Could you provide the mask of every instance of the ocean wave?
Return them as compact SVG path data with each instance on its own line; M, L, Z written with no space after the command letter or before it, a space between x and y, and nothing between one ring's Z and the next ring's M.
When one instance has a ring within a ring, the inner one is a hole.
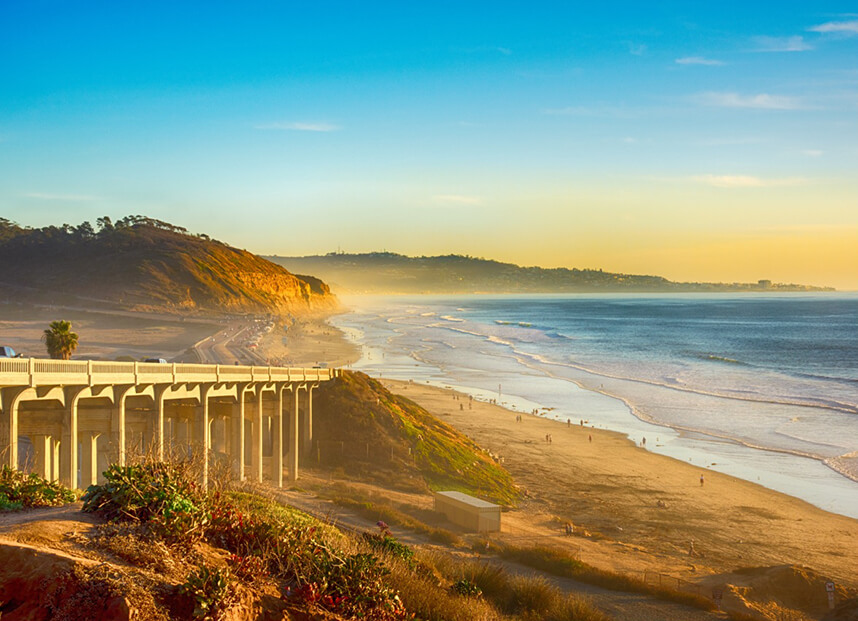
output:
M439 318L452 322L459 322L464 323L465 321L464 319L448 315L443 315Z
M684 384L678 384L630 375L615 374L604 370L595 369L573 361L563 362L531 352L527 352L516 348L514 343L495 336L472 330L465 330L442 324L433 324L440 328L453 330L478 337L484 340L512 348L514 352L531 358L544 364L565 367L597 376L627 381L698 395L721 399L778 405L810 407L853 414L858 414L858 404L817 397L795 396L786 396L780 399L750 392L746 395L708 390Z

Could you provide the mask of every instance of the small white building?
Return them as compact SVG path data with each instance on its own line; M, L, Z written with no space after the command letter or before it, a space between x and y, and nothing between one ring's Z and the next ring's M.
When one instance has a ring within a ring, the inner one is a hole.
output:
M499 532L501 528L501 506L474 497L457 491L443 491L434 493L435 511L442 514L451 522L474 532Z

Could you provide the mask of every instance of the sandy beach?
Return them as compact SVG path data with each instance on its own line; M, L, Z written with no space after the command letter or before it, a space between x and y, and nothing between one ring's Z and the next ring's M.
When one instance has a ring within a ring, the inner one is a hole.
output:
M391 390L408 397L475 440L480 445L503 458L504 463L526 495L518 508L504 515L504 538L535 543L544 538L552 544L580 548L582 559L597 566L629 572L658 571L696 581L708 575L725 573L744 567L760 567L791 564L804 565L843 584L858 587L858 520L823 511L805 502L748 482L646 451L618 433L562 423L527 414L520 414L492 404L474 400L470 406L467 394L454 401L454 391L410 382L384 381ZM558 537L566 520L575 524L577 537Z

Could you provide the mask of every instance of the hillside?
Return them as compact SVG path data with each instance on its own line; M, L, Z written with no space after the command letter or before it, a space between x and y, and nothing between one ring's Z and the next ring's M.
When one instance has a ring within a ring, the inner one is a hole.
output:
M338 304L327 285L317 278L294 275L283 268L244 250L237 249L203 235L192 235L182 228L141 216L130 216L113 223L107 218L99 219L97 232L87 221L76 227L68 225L29 229L0 218L0 256L4 269L0 277L0 300L72 305L108 305L127 309L202 314L241 313L296 315L333 310Z
M273 256L267 258L289 270L313 273L343 292L362 293L436 293L453 294L476 293L556 293L579 292L696 292L739 291L829 291L833 289L793 284L779 284L764 280L753 283L687 283L673 282L659 276L614 273L591 269L524 267L509 263L459 255L412 257L386 252L361 254L332 253L322 256L289 257Z
M514 504L517 495L508 472L472 441L410 400L390 392L377 381L361 373L346 372L335 382L326 383L318 388L314 402L314 438L323 466L348 468L348 474L364 480L374 480L404 488L458 490L506 504Z

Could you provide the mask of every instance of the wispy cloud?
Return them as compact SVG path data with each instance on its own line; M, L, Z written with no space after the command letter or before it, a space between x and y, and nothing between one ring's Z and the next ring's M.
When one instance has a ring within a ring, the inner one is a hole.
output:
M99 200L101 197L93 195L63 194L46 193L38 192L29 192L21 194L22 197L27 198L40 200L55 201L80 202Z
M858 34L858 20L853 21L834 21L821 24L808 28L809 31L820 33L832 33L843 34L850 36Z
M724 62L699 56L693 56L689 57L684 57L676 59L675 62L682 65L693 65L716 66L724 65Z
M633 43L629 43L629 50L630 54L637 56L641 56L645 54L648 48L646 44L642 44L636 45Z
M453 205L478 205L482 204L482 198L477 196L460 195L450 194L443 195L436 195L432 197L434 202L438 204Z
M721 188L754 188L775 187L800 185L807 182L801 178L790 178L768 179L746 175L716 175L708 174L691 177L691 180L695 182Z
M327 132L338 131L342 127L326 122L276 122L272 123L255 125L255 129L264 130L298 131L317 132Z
M808 157L816 158L820 157L825 153L821 150L813 149L802 150L802 154Z
M796 110L804 108L801 102L798 98L786 96L767 94L766 93L749 95L744 95L733 92L706 92L692 96L693 101L701 105L717 107L786 110Z
M755 46L753 51L760 52L800 52L814 49L812 45L803 40L803 36L797 36L781 37L759 36L751 38Z

